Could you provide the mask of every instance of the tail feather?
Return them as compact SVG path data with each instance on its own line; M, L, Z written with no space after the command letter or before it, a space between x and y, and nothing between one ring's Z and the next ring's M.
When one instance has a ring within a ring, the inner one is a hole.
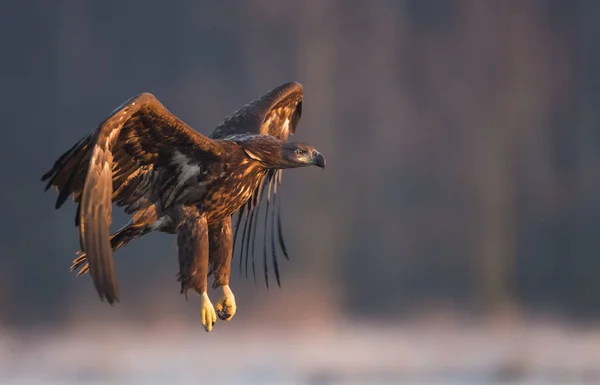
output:
M130 222L130 223L110 236L111 247L113 252L124 246L131 241L149 232L148 226L144 224L140 225L136 225ZM84 274L89 272L89 265L86 258L86 253L81 250L76 252L76 257L73 261L69 271L73 271L79 269L77 276Z

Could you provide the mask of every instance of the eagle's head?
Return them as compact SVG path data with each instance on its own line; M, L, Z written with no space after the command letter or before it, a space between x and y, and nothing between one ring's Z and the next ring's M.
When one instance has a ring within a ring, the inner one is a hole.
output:
M252 138L252 140L244 141L244 150L249 157L262 163L268 168L282 169L309 166L316 166L324 169L326 165L326 159L321 153L312 146L308 144L300 142L284 142L272 136L266 135L257 135Z
M324 169L326 165L326 160L324 156L312 146L308 144L300 142L285 142L282 147L281 162L282 168L293 168L313 165Z

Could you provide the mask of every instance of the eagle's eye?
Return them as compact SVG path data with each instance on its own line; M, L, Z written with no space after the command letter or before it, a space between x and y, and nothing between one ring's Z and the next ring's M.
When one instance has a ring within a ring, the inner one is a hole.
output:
M300 156L305 154L306 152L305 150L301 149L296 149L295 152L296 155Z

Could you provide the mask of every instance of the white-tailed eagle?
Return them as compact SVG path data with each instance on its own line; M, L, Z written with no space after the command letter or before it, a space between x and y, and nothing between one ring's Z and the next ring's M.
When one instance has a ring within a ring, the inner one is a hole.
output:
M294 81L279 86L230 115L207 137L195 131L167 110L152 94L144 93L129 99L119 107L90 134L82 139L60 157L41 179L58 190L57 210L71 194L78 205L75 223L79 228L81 249L73 262L72 269L80 269L78 274L89 272L101 300L106 299L111 305L120 300L112 253L134 239L153 231L177 234L179 268L178 279L181 283L181 293L193 288L201 297L201 323L207 331L211 330L218 317L228 321L236 312L235 298L229 287L231 262L235 240L232 229L232 215L238 211L235 236L244 218L240 264L246 247L246 271L251 238L253 251L257 217L262 195L266 195L264 262L264 273L268 283L266 228L270 210L272 260L278 285L280 280L275 251L275 195L283 169L313 165L324 169L325 157L313 147L305 143L287 141L289 135L294 134L302 113L302 86ZM113 235L109 234L113 202L131 216L131 220ZM207 277L214 274L214 287L222 287L223 295L214 308L207 294ZM277 215L278 241L287 258L287 254L281 233L281 224Z

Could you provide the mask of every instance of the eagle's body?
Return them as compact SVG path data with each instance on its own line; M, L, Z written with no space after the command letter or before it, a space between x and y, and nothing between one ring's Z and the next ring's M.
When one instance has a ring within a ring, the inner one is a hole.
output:
M119 299L112 252L136 238L153 231L177 234L182 293L192 288L202 296L202 323L209 331L216 318L215 311L207 295L207 277L211 272L215 277L215 286L223 287L223 297L217 305L219 317L230 320L235 311L235 300L228 285L233 246L231 216L238 211L252 218L264 188L268 190L269 200L281 178L281 169L313 165L325 167L325 158L308 144L286 142L287 136L294 131L301 113L302 89L298 83L287 83L278 87L229 116L208 138L193 130L173 115L151 94L142 94L130 99L118 108L93 132L84 138L58 159L51 170L41 178L58 189L57 209L71 194L78 205L76 224L80 229L81 250L72 267L80 267L80 273L90 272L99 295L111 304ZM112 202L123 208L133 218L126 226L109 236ZM266 275L266 248L264 258ZM275 265L277 280L279 274Z
M268 170L259 162L246 156L245 148L259 149L264 142L270 143L275 138L252 136L254 140L247 143L227 140L219 141L225 149L222 162L215 169L215 179L207 185L200 209L208 214L206 219L210 222L221 221L230 216L248 201L259 186ZM228 165L223 168L223 164Z
M186 206L194 206L205 215L208 222L217 222L229 217L251 198L254 192L260 185L268 170L262 163L245 156L244 148L256 148L265 142L272 144L276 139L261 135L252 135L253 140L246 145L237 141L227 140L219 140L215 141L219 146L219 157L212 159L204 159L201 164L197 159L189 158L179 152L175 152L171 161L173 167L163 171L147 173L140 183L141 186L151 185L156 190L151 193L152 198L144 205L136 210L136 214L142 215L147 214L149 210L154 213L158 221L176 224L180 223L175 218L180 212L173 207ZM169 227L159 227L158 230L169 232Z

